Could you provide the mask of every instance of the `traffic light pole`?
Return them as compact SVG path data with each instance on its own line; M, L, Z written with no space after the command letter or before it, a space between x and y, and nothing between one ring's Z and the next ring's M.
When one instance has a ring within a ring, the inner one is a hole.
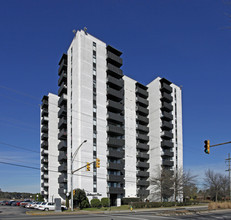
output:
M222 145L231 143L231 141L227 142L221 143L220 144L210 145L210 147L212 147Z
M72 172L72 175L76 172L82 169L83 168L88 166L89 165L94 163L96 161L94 161L81 167L77 169Z

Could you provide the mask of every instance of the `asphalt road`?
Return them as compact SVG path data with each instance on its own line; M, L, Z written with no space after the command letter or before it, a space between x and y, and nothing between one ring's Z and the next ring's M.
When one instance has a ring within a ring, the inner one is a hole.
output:
M119 213L109 214L88 214L82 215L84 214L70 215L54 215L48 216L50 215L42 216L34 216L26 215L26 209L18 207L3 206L1 207L0 205L0 220L6 219L7 220L39 220L44 219L53 220L51 219L57 220L66 219L93 220L91 219L98 220L153 220L162 220L167 219L165 220L188 219L198 219L207 220L220 219L218 220L225 219L231 219L231 210L225 210L213 212L204 212L197 214L184 215L172 216L164 216L159 214L161 213L156 211L140 212Z

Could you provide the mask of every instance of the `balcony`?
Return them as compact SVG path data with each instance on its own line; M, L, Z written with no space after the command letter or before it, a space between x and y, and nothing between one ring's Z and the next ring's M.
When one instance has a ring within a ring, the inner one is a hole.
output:
M59 162L66 161L67 160L67 156L65 152L64 151L60 151L59 153L58 160Z
M47 164L48 162L48 157L45 157L41 159L41 163L43 164Z
M173 157L174 155L173 151L169 150L164 150L161 155L163 158L169 157Z
M111 100L108 100L107 103L107 108L110 109L117 110L119 112L123 111L124 109L123 103L122 105L120 102L116 102Z
M48 132L48 126L47 125L43 125L41 128L41 131L44 132Z
M112 112L108 112L107 115L107 120L112 121L114 121L118 123L123 124L124 122L124 118L121 114L117 114Z
M162 95L161 100L167 102L167 103L171 103L173 101L173 97L171 96L172 95L165 92L163 92Z
M148 169L149 167L149 163L145 162L137 162L136 166L141 168L145 168Z
M41 123L42 125L47 124L48 124L48 117L44 116L45 117L42 117Z
M107 151L107 156L110 157L121 159L124 158L124 151L119 151L110 149L108 150Z
M122 100L123 98L123 90L117 91L119 90L116 90L110 87L108 87L107 90L107 95L114 97L116 100Z
M160 87L161 92L172 93L172 87L166 83L164 82L162 82L161 89Z
M138 114L136 115L136 119L140 122L144 124L148 124L149 123L149 119L145 116L142 116Z
M147 134L142 134L138 133L137 132L136 137L138 140L147 141L148 143L149 139L149 136L145 135Z
M58 81L58 86L62 86L61 85L63 82L66 84L67 84L67 73L64 71L63 70Z
M137 152L137 158L140 158L148 160L149 158L149 154L142 152Z
M106 45L108 46L106 47L107 51L109 51L117 55L117 56L121 56L122 54L122 52L117 49L116 49L110 45Z
M44 108L43 107L41 114L41 116L48 116L48 109Z
M47 99L43 99L42 101L41 108L43 109L47 109L48 107L48 99L47 101L48 97L47 96Z
M140 188L138 191L137 189L137 193L138 197L144 198L142 197L148 197L149 195L149 190L145 190L143 189L141 190Z
M149 145L143 143L139 143L138 141L137 145L137 149L145 150L148 151L149 149Z
M139 96L136 97L136 102L141 104L142 105L146 107L148 106L148 100L143 98Z
M165 111L162 111L161 118L167 121L169 121L173 120L173 116L172 113L169 113Z
M116 66L117 67L121 67L123 63L122 58L121 58L115 54L109 51L107 51L107 61L112 64Z
M63 54L61 60L60 58L59 67L60 65L58 72L59 74L59 76L62 70L66 70L67 68L67 55L65 54Z
M60 195L62 194L66 195L67 191L68 190L64 188L60 188L59 187L58 192Z
M113 175L109 174L107 177L107 181L112 182L123 182L124 180L124 176L122 175Z
M111 194L124 194L125 190L123 188L109 187L108 189L108 193Z
M48 165L46 164L42 164L41 169L41 171L48 171Z
M46 174L42 174L41 177L41 179L48 179L50 177Z
M58 134L58 139L61 140L66 140L67 138L67 130L64 128L61 130L60 131Z
M42 150L41 153L42 156L44 156L48 155L48 150Z
M149 114L149 110L146 108L138 105L137 107L136 105L136 111L144 115L148 115Z
M118 78L122 78L123 76L123 71L119 68L109 63L107 65L107 73L109 73L109 74L114 76Z
M145 98L149 97L148 96L148 92L146 90L139 87L136 88L136 93Z
M67 94L67 86L65 82L62 82L62 83L58 91L58 96L60 96L64 93Z
M149 128L147 126L138 124L136 126L136 130L140 130L141 131L149 133L147 132L149 132Z
M111 137L108 137L108 141L107 142L108 146L115 147L123 147L125 143L125 140L123 139L119 139Z
M58 171L61 172L66 172L67 170L67 163L63 163L58 167Z
M167 166L172 167L174 164L174 162L170 160L162 160L162 164L163 166Z
M123 170L124 168L124 164L120 163L115 163L109 162L107 165L107 169L116 170Z
M58 179L58 183L66 183L67 181L67 174L64 174L64 173L60 175Z
M149 181L145 180L137 180L137 185L140 186L144 186L148 187L149 185Z
M66 128L67 124L67 120L64 118L60 118L58 125L58 127L59 129Z
M161 128L165 130L172 130L173 128L173 124L171 122L163 121L161 125Z
M42 184L41 182L41 187L48 187L49 186L48 182L43 182Z
M112 133L118 135L124 135L124 128L123 127L119 127L109 124L107 127L107 131L108 133Z
M59 109L58 114L59 119L60 118L67 115L67 106L64 106L64 105Z
M148 178L149 176L149 172L143 171L137 171L137 175L135 176L140 177Z
M173 143L171 141L167 141L165 140L161 142L161 147L164 148L173 148Z
M108 85L112 85L117 87L121 89L122 88L124 87L124 82L122 78L119 78L119 79L109 75L107 77L107 83Z
M58 144L58 150L61 151L65 151L67 148L67 142L63 140Z
M45 149L46 151L48 148L48 141L43 141L41 144L41 148Z
M65 105L66 107L67 103L67 95L65 94L61 94L63 95L59 98L58 105L60 107L63 105Z
M167 131L163 131L162 133L161 131L161 135L162 139L166 139L169 140L173 138L173 134L171 132Z
M173 108L172 104L170 104L166 102L162 102L162 104L161 108L163 111L170 112L174 109Z
M47 140L48 138L48 134L47 133L43 133L41 137L42 140Z

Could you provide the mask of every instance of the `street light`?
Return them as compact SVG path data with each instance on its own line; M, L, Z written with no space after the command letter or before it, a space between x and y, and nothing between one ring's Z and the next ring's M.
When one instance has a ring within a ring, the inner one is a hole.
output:
M73 172L74 174L73 169L73 162L75 158L78 153L79 150L83 144L87 142L87 140L84 140L79 146L76 150L72 156L72 150L71 153L71 211L73 211Z

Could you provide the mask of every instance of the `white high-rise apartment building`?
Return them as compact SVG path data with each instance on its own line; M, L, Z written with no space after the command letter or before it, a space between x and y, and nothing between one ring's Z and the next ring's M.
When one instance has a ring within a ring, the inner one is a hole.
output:
M56 113L48 130L53 129L51 136L48 131L47 139L41 138L41 153L44 149L44 142L48 141L47 153L48 157L48 168L50 163L49 154L56 155L53 159L52 169L58 172L50 172L52 176L45 176L41 173L41 183L46 182L46 185L41 184L41 191L47 200L59 197L65 200L67 193L71 191L71 165L74 171L99 157L100 161L100 168L96 168L95 163L91 164L91 170L81 169L73 175L73 184L74 188L84 189L89 199L96 198L109 197L112 205L120 205L122 197L139 197L143 199L148 198L150 194L149 178L156 175L157 167L172 169L182 168L183 162L181 95L181 89L164 78L157 78L146 86L124 75L120 68L122 65L121 52L87 33L81 30L77 32L66 54L63 55L59 63L59 89L58 93L59 99L53 102L58 104L46 115L41 114L41 126L44 126L44 117L49 117ZM82 143L72 164L71 158ZM41 167L45 165L42 160Z

